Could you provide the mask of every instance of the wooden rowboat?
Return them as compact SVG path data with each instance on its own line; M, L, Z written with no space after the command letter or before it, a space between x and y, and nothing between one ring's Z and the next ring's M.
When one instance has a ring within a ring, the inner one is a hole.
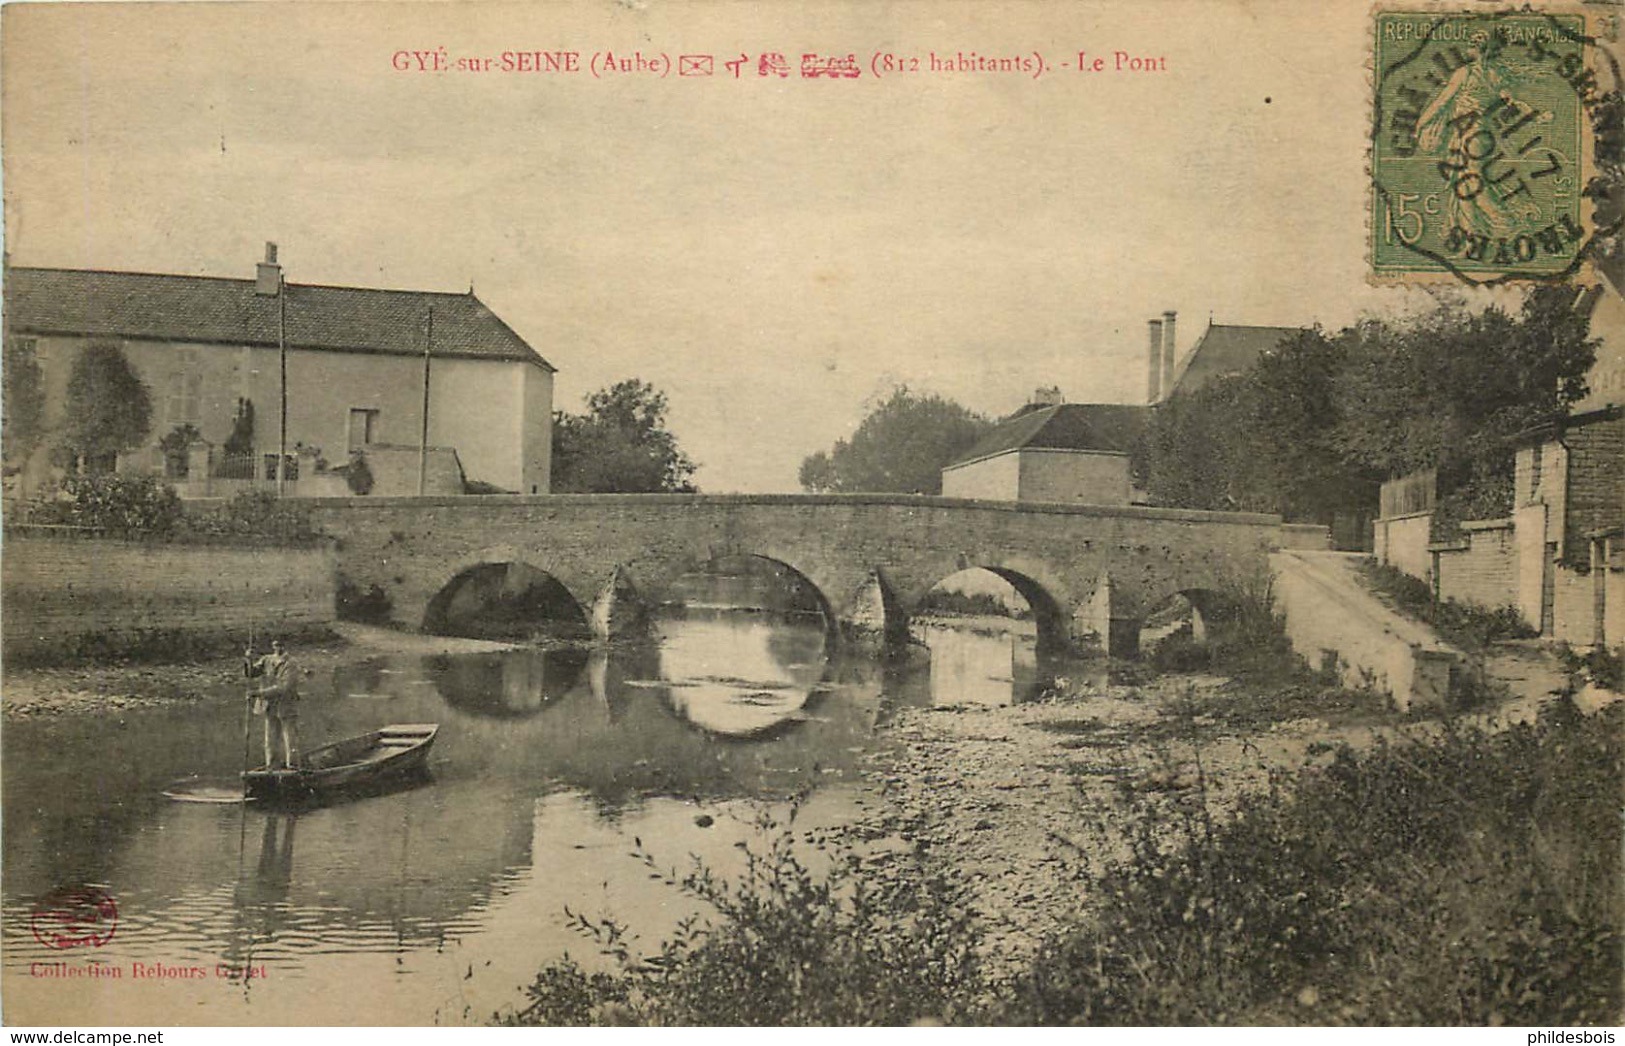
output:
M298 801L322 799L342 794L363 793L401 782L425 770L428 754L438 731L438 724L393 724L376 731L323 746L305 753L298 768L281 770L255 769L242 773L245 799L264 801Z

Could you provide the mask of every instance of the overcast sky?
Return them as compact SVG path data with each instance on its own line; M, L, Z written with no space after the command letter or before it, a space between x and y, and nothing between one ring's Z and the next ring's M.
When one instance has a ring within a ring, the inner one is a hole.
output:
M3 44L6 246L14 264L249 276L266 240L277 240L290 281L476 292L559 370L555 407L579 409L583 395L625 376L646 378L670 394L672 425L707 491L794 491L800 459L842 437L899 381L998 416L1019 407L1036 385L1058 384L1071 402L1143 402L1147 318L1175 308L1184 351L1208 322L1342 326L1363 313L1397 313L1427 304L1419 292L1369 288L1365 279L1369 2L942 4L623 3L589 4L229 4L6 6ZM442 47L450 60L520 50L715 55L714 77L416 73L392 69L394 51ZM1043 56L1045 75L928 72L931 55ZM857 55L857 80L802 79L801 54ZM875 78L870 63L877 50L921 59L920 73ZM1165 72L1113 72L1113 51L1160 60ZM786 54L792 76L758 78L755 59L768 50ZM1076 72L1078 50L1107 58L1107 72ZM722 61L749 55L737 82Z

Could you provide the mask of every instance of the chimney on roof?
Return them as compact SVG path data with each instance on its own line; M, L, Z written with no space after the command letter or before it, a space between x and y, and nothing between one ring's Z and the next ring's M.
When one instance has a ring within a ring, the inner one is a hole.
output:
M1058 386L1038 387L1032 395L1030 406L1047 407L1060 405L1064 403L1064 398Z
M1156 404L1160 398L1160 362L1162 347L1162 322L1157 319L1150 319L1148 323L1149 332L1148 353L1148 376L1147 399L1148 404Z
M278 296L281 284L281 268L277 261L277 244L267 241L265 245L265 259L257 265L255 293L264 296Z
M1171 396L1173 391L1173 378L1176 348L1176 311L1169 310L1163 313L1162 330L1162 365L1161 396L1165 399Z

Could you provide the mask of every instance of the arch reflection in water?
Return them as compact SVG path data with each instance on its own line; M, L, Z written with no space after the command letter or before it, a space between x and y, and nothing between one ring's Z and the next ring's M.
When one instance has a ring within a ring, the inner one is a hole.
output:
M1032 581L1010 573L972 567L944 578L924 596L910 625L911 635L930 650L929 688L932 706L1007 705L1031 699L1041 688L1038 653L1050 600Z
M448 705L473 715L502 718L522 718L537 714L551 702L571 691L579 681L590 657L586 649L574 647L499 652L479 655L435 656L424 659L423 671Z
M730 737L756 737L808 717L808 705L826 671L825 628L821 616L691 612L680 621L657 623L660 679L668 686L671 706L682 718L710 733Z
M917 621L910 630L930 651L929 688L932 706L940 707L963 705L1003 706L1031 700L1042 688L1044 680L1040 671L1036 638L1030 631L980 629L961 622Z

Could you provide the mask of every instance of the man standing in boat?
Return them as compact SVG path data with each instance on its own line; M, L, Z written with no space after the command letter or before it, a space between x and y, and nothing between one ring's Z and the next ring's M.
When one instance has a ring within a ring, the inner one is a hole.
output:
M274 769L275 735L280 735L284 757L282 768L293 769L297 764L298 718L298 666L286 653L280 639L273 639L270 654L255 659L252 645L245 652L244 668L246 677L262 679L261 685L252 695L255 713L265 715L264 734L265 768Z

